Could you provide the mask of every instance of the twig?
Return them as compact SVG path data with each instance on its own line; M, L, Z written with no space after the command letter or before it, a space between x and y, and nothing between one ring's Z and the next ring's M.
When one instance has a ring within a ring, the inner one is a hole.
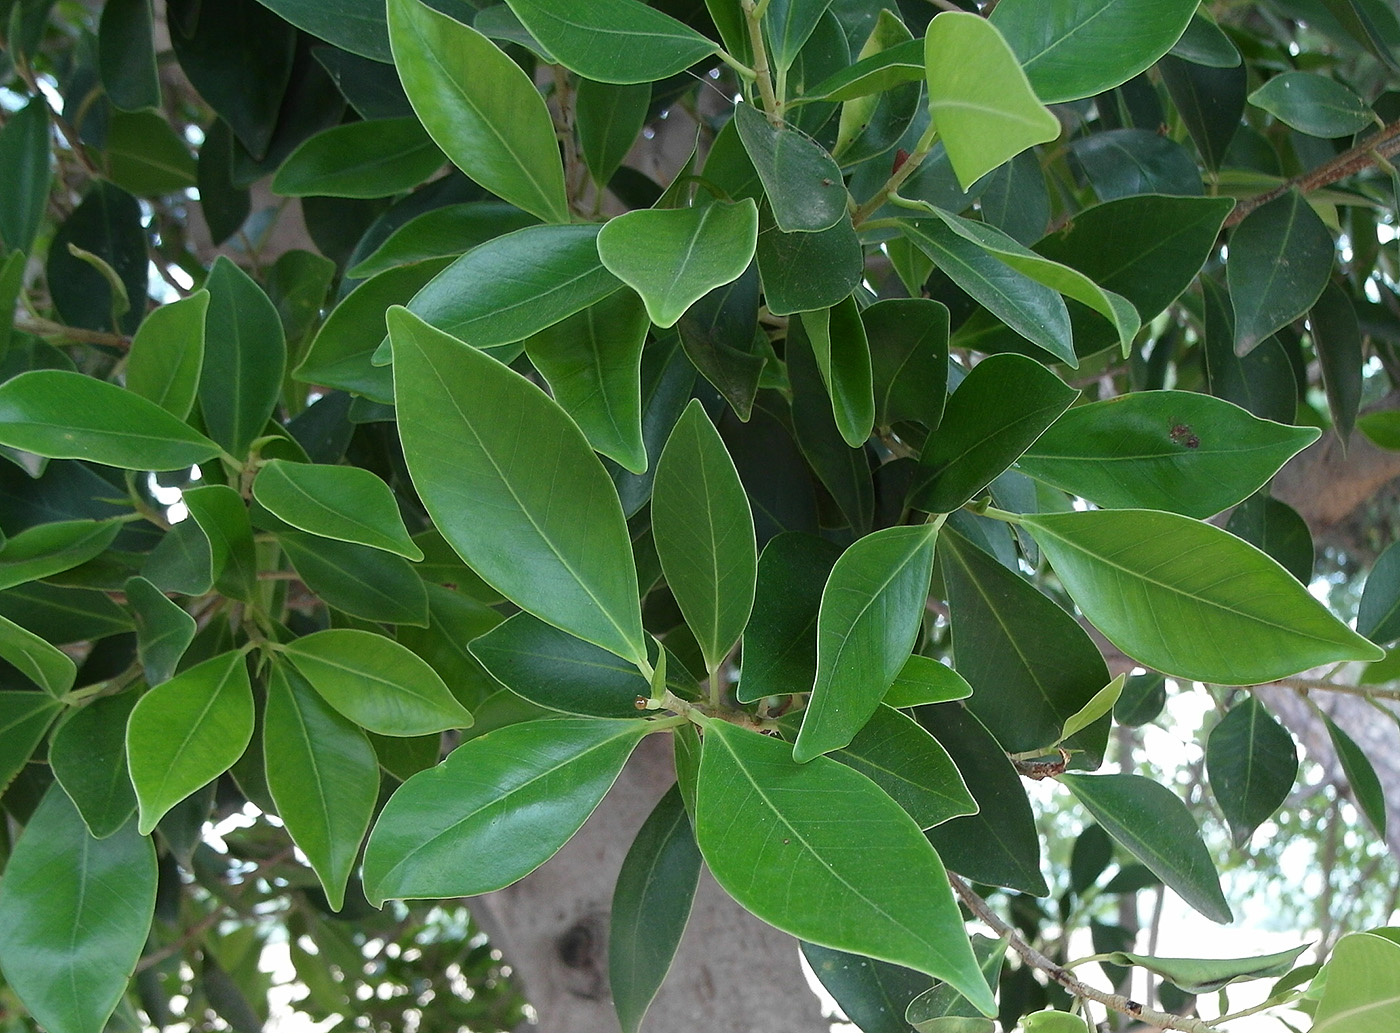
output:
M1249 691L1261 687L1278 686L1291 689L1303 694L1315 691L1324 691L1358 696L1370 699L1381 699L1400 700L1400 689L1386 688L1379 686L1353 686L1312 679L1295 677L1281 679L1260 685L1242 686Z
M125 349L131 347L131 338L124 335L102 331L71 327L38 317L26 316L16 316L12 326L21 332L41 337L60 337L74 342L103 345Z
M1159 1028L1183 1031L1187 1033L1219 1033L1218 1028L1200 1019L1154 1010L1121 995L1106 993L1084 983L1022 939L1013 927L999 917L981 897L977 894L958 876L950 872L948 876L954 891L974 915L1000 936L1008 939L1009 946L1028 964L1045 972L1048 976L1075 996L1095 1001L1110 1009Z
M755 4L754 0L740 0L747 24L754 61L754 71L763 108L773 128L781 128L783 124L780 104L774 92L770 68L760 20L763 8L766 8L767 0L761 0L761 4Z

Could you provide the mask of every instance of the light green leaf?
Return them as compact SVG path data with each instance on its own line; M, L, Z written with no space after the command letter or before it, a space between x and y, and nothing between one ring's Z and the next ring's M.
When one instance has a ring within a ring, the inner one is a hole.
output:
M335 126L307 138L283 163L272 180L272 191L283 196L301 197L310 195L352 198L387 197L413 188L431 176L447 159L416 118L366 120Z
M171 808L227 770L241 756L251 739L254 725L254 704L244 651L233 650L207 660L147 692L137 704L128 720L126 738L128 768L140 807L139 831L146 836Z
M744 907L765 921L810 942L914 968L951 983L986 1014L996 1007L973 955L942 864L914 821L867 778L825 756L797 764L784 744L719 720L706 726L698 786L696 833L701 852L719 884Z
M1238 849L1247 843L1252 833L1282 805L1294 786L1298 771L1298 751L1292 736L1273 718L1255 696L1249 695L1232 706L1225 718L1211 730L1206 747L1207 772L1213 796L1230 826L1234 844Z
M875 415L870 348L861 315L852 296L830 308L803 313L801 317L826 388L831 398L834 418L843 438L851 448L861 448L873 430Z
M844 187L840 167L822 146L800 131L786 124L775 126L756 108L749 104L740 104L735 107L734 122L744 147L762 183L778 227L785 232L818 232L830 229L846 217L848 196Z
M52 696L61 696L71 688L76 678L76 665L70 657L46 640L4 617L0 616L0 657L14 666Z
M1220 888L1218 874L1203 843L1194 818L1172 791L1143 776L1127 774L1091 775L1065 773L1058 778L1113 837L1196 910L1213 921L1226 924L1234 919Z
M252 441L263 434L280 394L286 360L285 338L279 314L262 288L228 258L218 256L206 281L210 296L206 320L206 339L198 393L201 414L209 434L237 459L245 456Z
M386 736L418 736L472 725L472 715L458 703L440 677L427 663L394 640L369 632L352 629L330 629L303 636L283 646L280 652L332 707L364 729Z
M1256 685L1339 660L1379 660L1385 653L1336 619L1275 561L1227 532L1174 514L1141 510L1102 510L1021 517L1071 596L1086 616L1110 641L1142 664L1175 677L1227 685Z
M1003 33L1040 100L1049 105L1104 93L1143 72L1171 49L1186 29L1197 6L1196 0L1003 0L988 19Z
M755 593L757 554L749 502L733 461L698 400L692 400L675 426L658 461L651 506L653 532L663 572L688 626L696 637L709 670L715 670L739 638L749 620Z
M49 746L49 761L55 777L78 809L87 828L94 838L103 839L119 831L136 814L137 800L129 777L125 748L125 731L130 714L137 701L137 692L129 691L112 696L99 697L76 711L54 731Z
M130 824L108 838L94 841L61 786L49 788L11 854L0 891L0 966L11 989L38 1022L52 1033L92 1033L103 1028L123 996L145 944L155 907L157 868L154 845Z
M1312 307L1326 286L1334 262L1335 246L1326 226L1299 192L1294 189L1250 213L1235 230L1229 241L1226 274L1235 317L1235 348L1237 355L1245 355L1262 341Z
M377 906L389 898L415 899L468 896L495 890L515 882L547 860L577 831L608 790L648 727L646 722L559 717L511 724L470 740L451 753L445 762L411 777L393 794L374 825L364 855L365 894Z
M423 553L410 539L391 489L372 472L358 467L297 463L274 459L263 465L253 483L253 497L278 518L299 529L328 538L377 548L415 561L423 559Z
M458 256L500 236L537 224L537 217L500 201L474 201L435 208L416 216L397 228L367 256L347 271L347 277L370 278L390 269L450 256ZM411 293L401 298L395 297L394 302L404 302ZM441 269L432 269L434 275Z
M1330 138L1350 136L1377 124L1377 117L1365 102L1343 83L1323 75L1300 71L1288 71L1274 76L1248 96L1249 102L1265 110L1292 128L1311 136Z
M661 328L672 327L693 303L715 288L731 282L743 274L754 256L759 218L753 200L747 199L735 204L719 202L700 208L634 210L611 220L597 233L597 250L605 268L641 294L651 321Z
M1300 955L1312 945L1305 944L1295 948L1263 956L1229 959L1188 959L1162 958L1120 951L1113 952L1107 960L1112 964L1137 966L1153 972L1189 994L1206 994L1215 992L1235 982L1282 976L1291 970Z
M1369 759L1348 733L1343 730L1328 716L1324 714L1324 721L1334 749L1342 767L1353 796L1363 813L1381 838L1385 836L1387 817L1386 793Z
M69 570L102 554L122 529L122 523L115 520L70 520L34 525L7 539L0 548L0 590Z
M415 112L436 143L461 170L492 193L548 222L567 223L570 219L562 165L552 124L545 103L525 72L481 33L415 0L388 0L388 27L395 63Z
M634 662L647 660L631 545L615 489L583 435L563 411L538 388L493 359L431 327L397 306L387 316L395 353L395 383L400 432L409 472L436 527L477 573L515 603L541 619Z
M1388 937L1371 933L1354 933L1341 937L1327 965L1325 987L1315 1013L1311 1033L1390 1033L1400 1021L1400 945Z
M925 37L925 57L930 113L961 187L967 191L976 180L1030 146L1056 139L1062 131L1058 119L1037 99L1015 54L998 29L978 14L943 11L931 21Z
M792 756L800 763L847 745L872 716L909 657L918 634L931 576L937 525L926 525L885 528L857 540L836 562L824 590L818 622L817 675Z
M1064 741L1111 712L1121 694L1127 675L1122 672L1091 698L1082 708L1065 721L1059 740Z
M155 404L134 393L86 375L62 370L31 370L0 383L0 444L50 458L81 459L132 470L169 470L185 468L219 455L219 446Z
M531 34L550 50L559 63L588 80L618 84L649 83L674 75L716 52L716 44L665 13L633 0L507 0L508 4Z
M905 708L964 699L972 694L972 688L953 668L932 658L916 654L909 657L882 700L889 707Z
M126 371L126 385L129 390L155 403L178 419L185 420L194 406L204 359L205 323L209 302L209 291L202 289L189 296L160 306L148 314L135 335L128 356Z
M376 754L362 731L331 708L295 671L282 664L273 664L268 677L268 695L264 719L264 749L267 784L287 831L319 876L332 910L339 910L378 797L380 778Z

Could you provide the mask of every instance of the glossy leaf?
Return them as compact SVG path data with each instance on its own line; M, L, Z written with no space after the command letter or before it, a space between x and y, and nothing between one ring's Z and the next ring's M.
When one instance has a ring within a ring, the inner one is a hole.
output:
M930 987L931 980L927 975L904 967L803 942L801 946L803 955L823 987L835 1000L849 1020L865 1033L908 1033L909 1024L904 1021L905 1010L915 997Z
M762 278L765 304L773 314L789 314L832 306L848 296L860 283L864 268L864 253L850 220L845 218L821 233L785 233L775 224L770 207L765 204L760 214L760 228L755 255Z
M280 531L277 536L278 542L306 586L329 606L363 620L405 625L425 626L429 623L428 602L424 584L411 564L401 556L359 545L292 531Z
M211 564L210 569L220 592L245 602L253 600L257 590L257 563L251 525L245 503L234 489L224 484L211 484L184 490L182 497L191 518L198 526L209 546Z
M760 283L757 263L751 263L742 275L731 283L715 288L692 305L676 324L685 357L724 396L741 420L751 419L755 399L767 360L757 347Z
M125 730L131 712L137 701L136 692L126 692L113 696L99 697L75 712L55 730L49 744L49 762L57 780L77 808L90 834L96 839L103 839L121 830L136 813L137 801L128 772L125 748Z
M1363 342L1355 310L1351 301L1336 284L1329 284L1309 311L1308 320L1314 348L1318 355L1329 409L1335 430L1345 446L1354 428L1363 390Z
M1120 673L1065 722L1060 734L1061 741L1066 740L1090 726L1113 711L1123 689L1127 675Z
M384 7L375 0L346 0L329 7L317 0L258 0L290 23L317 37L354 54L385 63L391 59Z
M355 543L390 552L416 561L423 558L422 552L410 539L392 492L387 485L370 471L355 467L297 463L274 459L262 466L253 484L253 497L278 518L295 527L326 538Z
M875 426L886 427L907 419L920 422L930 429L937 427L942 417L946 396L949 314L945 305L927 298L885 299L860 312L870 350L875 408Z
M1365 816L1380 837L1384 837L1387 824L1386 794L1372 764L1354 740L1328 716L1324 714L1324 721L1333 747L1340 762L1353 796Z
M669 970L689 916L700 873L701 859L678 786L673 785L651 812L633 842L622 865L612 899L608 949L610 989L623 1033L637 1033L646 1011Z
M995 1007L971 950L941 862L908 815L865 777L827 757L798 765L783 744L716 720L706 727L697 801L697 843L718 883L746 908L765 921L814 943L903 965L949 981L986 1013Z
M1326 76L1300 71L1287 71L1272 77L1248 96L1249 102L1265 110L1290 127L1308 135L1327 138L1350 136L1376 125L1376 116L1360 97L1345 85Z
M1245 846L1254 831L1282 805L1294 786L1298 771L1298 752L1292 737L1269 713L1254 695L1250 695L1233 705L1224 719L1212 729L1207 744L1206 756L1207 772L1213 794L1231 828L1233 844L1238 848Z
M548 222L565 223L570 219L562 167L551 122L542 98L525 72L481 33L415 0L391 0L388 6L389 35L396 65L416 114L439 147L463 172L494 194Z
M404 309L390 309L389 322L395 353L395 381L400 430L409 471L435 525L477 573L523 609L552 624L634 662L647 659L631 547L615 490L576 424L539 389L494 360L422 322ZM557 505L559 498L571 499L570 506Z
M142 396L83 374L61 370L32 370L0 383L0 444L52 458L82 459L132 470L167 470L183 468L211 459L220 452L219 446Z
M122 998L146 942L156 899L157 868L154 846L130 824L103 840L93 840L63 789L53 785L33 813L8 862L0 895L0 924L7 932L0 940L0 963L8 984L36 1020L53 1033L87 1033L102 1029Z
M125 591L128 605L132 611L137 633L137 652L147 683L153 687L173 678L180 661L196 634L197 622L185 609L169 598L145 577L132 577L125 582Z
M48 695L29 691L0 691L0 789L6 788L28 762L60 710L62 705Z
M1176 677L1222 684L1258 684L1334 661L1380 659L1384 652L1338 621L1275 561L1224 531L1174 514L1134 510L1103 510L1090 512L1034 515L1022 518L1064 585L1087 618L1117 646L1142 664ZM1158 615L1148 626L1141 621L1146 612Z
M1206 67L1167 54L1159 64L1162 80L1182 118L1206 168L1213 171L1221 168L1230 144L1237 134L1246 105L1248 70L1244 64L1228 68Z
M133 339L126 366L126 388L155 403L181 421L187 418L196 399L204 358L205 323L209 300L208 291L203 289L190 296L163 305L149 313Z
M1159 509L1203 519L1243 501L1273 476L1291 457L1318 438L1314 428L1290 427L1258 419L1231 403L1196 392L1150 390L1068 409L1030 448L1017 464L1020 471L1105 507Z
M1185 992L1193 994L1208 994L1237 982L1282 976L1291 971L1299 956L1312 945L1305 944L1299 947L1263 956L1231 959L1190 959L1162 958L1126 952L1113 952L1108 960L1115 964L1140 966L1167 980Z
M1326 967L1327 979L1315 1013L1312 1030L1318 1033L1385 1033L1400 1019L1400 947L1391 937L1369 933L1350 933L1339 940Z
M206 283L210 296L206 322L206 339L198 392L200 410L210 435L233 456L243 458L253 440L262 434L278 399L287 358L284 333L278 312L260 286L227 258L220 256L214 263Z
M393 268L462 254L505 234L538 224L536 217L513 206L500 201L473 201L434 208L412 218L397 228L367 256L348 269L347 275L358 278L368 278ZM433 268L434 275L441 269Z
M927 512L951 512L983 490L992 480L1014 463L1069 406L1078 393L1041 365L1019 354L990 355L971 370L949 399L940 432L932 436L922 452L909 497L910 504Z
M792 756L800 763L847 745L871 717L908 658L918 634L932 570L936 525L888 528L863 537L843 553L835 563L824 590L818 620L816 680Z
M912 39L861 58L835 74L807 89L804 94L804 99L844 102L882 92L906 83L922 81L925 77L924 48L922 41Z
M754 702L768 695L780 695L809 689L816 676L816 630L823 589L840 552L839 548L813 535L791 532L775 536L765 546L759 558L753 615L744 630L741 675L736 695L740 702Z
M339 910L378 796L380 779L377 756L362 731L328 705L296 672L276 663L269 672L264 731L267 784L289 834L319 876L332 910Z
M648 727L645 722L560 717L509 725L463 743L442 764L409 778L388 801L371 831L364 859L365 893L376 906L391 897L407 899L469 896L507 886L545 862L575 833L605 794Z
M641 294L651 321L662 328L673 326L691 305L713 289L738 279L753 258L758 226L757 209L750 199L734 204L720 202L700 208L634 210L611 220L597 233L598 254L607 270Z
M25 530L5 541L0 548L0 590L30 581L43 579L87 562L105 551L121 529L121 524L111 521L74 520L40 524Z
M846 443L853 448L860 448L869 437L874 425L874 405L870 350L865 329L854 298L848 298L832 308L802 314L802 319L831 402L837 427Z
M365 730L391 736L413 736L471 726L472 719L432 668L404 646L384 636L353 629L328 629L295 639L280 650L307 682L335 709Z
M1192 907L1211 920L1226 924L1234 919L1219 886L1219 878L1189 810L1169 789L1143 776L1127 774L1092 775L1061 774L1058 781L1067 786L1089 813L1122 845Z
M419 185L446 162L443 154L416 118L366 120L340 125L316 134L301 144L280 167L272 181L272 191L283 196L301 197L311 195L354 198L384 198Z
M76 666L70 657L43 638L6 618L0 616L0 657L18 669L52 696L60 696L72 688L76 675Z
M827 9L831 4L831 0L773 0L768 5L764 24L773 62L777 68L788 69L794 64L806 43L813 35Z
M940 983L919 995L906 1008L904 1019L919 1033L991 1033L990 1029L963 1024L986 1022L966 999L949 985ZM989 986L997 986L1004 962L1007 938L995 939L974 933L971 938L973 950Z
M735 108L735 124L744 147L762 183L777 225L783 232L818 232L832 228L845 217L847 201L839 166L824 148L801 131L788 125L774 126L753 105L741 104Z
M911 816L922 829L927 829L954 817L976 813L977 807L946 750L913 719L888 706L881 706L847 747L832 754L833 758L865 775L877 784Z
M1007 0L988 19L1003 33L1040 99L1048 105L1098 95L1145 71L1172 48L1188 26L1197 5L1188 0Z
M607 83L649 83L680 72L714 53L717 45L668 15L634 0L508 0L509 6L532 35L552 53L558 62L586 79Z
M1235 317L1235 350L1240 356L1248 353L1263 340L1307 311L1322 294L1332 267L1335 249L1330 233L1302 195L1294 190L1255 210L1241 222L1230 239L1226 271Z
M146 836L170 809L228 769L244 753L254 729L254 704L244 651L229 651L197 665L146 693L132 711L126 731L127 763L140 808L139 831Z
M931 658L914 654L906 662L882 701L889 707L905 708L964 699L972 694L972 687L951 667Z
M1062 131L1058 120L1036 97L1016 55L995 25L975 14L944 11L932 20L924 40L929 110L961 186L966 190L979 178L1030 146L1056 139Z

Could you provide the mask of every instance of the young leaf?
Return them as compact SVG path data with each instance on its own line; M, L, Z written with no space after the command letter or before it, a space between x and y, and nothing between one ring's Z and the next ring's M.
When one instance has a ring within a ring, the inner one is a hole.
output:
M1290 971L1299 957L1311 944L1263 956L1229 959L1183 959L1155 957L1120 951L1114 952L1108 960L1117 965L1132 965L1146 969L1167 980L1185 992L1192 994L1206 994L1215 992L1235 982L1282 976Z
M862 58L806 90L803 98L810 101L845 102L889 90L903 84L925 79L924 46L922 40L911 39Z
M137 701L137 693L129 691L113 696L99 697L75 712L55 730L49 744L49 761L56 779L77 808L90 834L96 839L104 839L119 831L136 813L137 801L129 776L125 750L125 730L131 712Z
M284 196L299 197L312 195L351 198L383 198L408 190L428 179L447 160L416 117L365 120L336 126L318 133L301 143L279 168L272 182L272 192Z
M744 489L729 454L698 400L691 401L671 434L659 460L653 490L651 513L656 547L667 582L686 621L698 641L708 669L715 670L741 635L752 611L755 589L757 558L752 516Z
M371 832L364 856L364 892L377 907L390 897L408 899L468 896L495 890L515 882L547 860L575 833L606 793L648 727L646 722L563 717L529 721L500 728L462 744L441 764L411 777L389 799Z
M925 59L930 113L962 188L967 191L976 180L1030 146L1056 139L1062 131L1058 119L1037 99L1015 54L995 26L976 13L942 12L931 21L925 39Z
M424 558L420 549L411 542L392 491L378 476L363 468L287 462L274 458L261 467L253 483L253 497L278 518L299 529L324 537L379 549L416 561Z
M240 757L250 741L254 726L254 704L244 651L233 650L207 660L147 692L132 711L126 730L127 762L140 807L139 831L146 836L170 809L228 769Z
M380 635L353 629L329 629L296 639L282 647L281 652L333 708L366 730L389 736L414 736L471 726L472 718L429 665L399 643Z
M964 699L972 694L972 687L951 667L931 658L916 654L910 656L883 699L885 705L900 709Z
M154 845L130 824L103 840L93 840L63 789L55 785L48 790L11 853L0 890L0 960L7 982L34 1019L53 1033L87 1033L102 1029L122 998L147 939L155 906L157 869Z
M1256 828L1266 820L1282 805L1295 784L1298 771L1298 752L1292 737L1269 713L1254 695L1250 695L1231 707L1225 718L1211 730L1206 749L1206 766L1212 792L1230 826L1234 845L1239 848L1245 845Z
M1326 966L1326 981L1314 1017L1312 1033L1388 1033L1400 1019L1400 945L1386 936L1373 933L1352 933L1340 938Z
M179 420L187 418L195 402L204 359L205 325L209 299L208 290L201 289L188 297L165 304L149 313L135 335L128 356L126 371L126 385L129 390L157 404Z
M1323 292L1333 265L1335 247L1328 229L1299 192L1293 190L1250 213L1239 225L1230 239L1226 273L1235 316L1235 351L1244 356L1266 338L1309 310Z
M846 216L848 196L844 187L840 167L824 148L801 131L787 125L773 126L758 109L749 104L740 104L735 107L734 123L744 147L762 183L777 225L784 232L819 232L833 228Z
M545 103L526 73L481 33L415 0L390 0L388 7L389 34L395 63L415 112L436 143L461 170L492 193L548 222L567 223L570 219L563 170L553 128Z
M1379 836L1384 838L1387 822L1386 794L1372 764L1354 740L1329 717L1324 714L1324 721L1333 746L1351 788L1352 794L1364 814Z
M972 952L941 861L906 813L865 777L829 758L817 757L807 764L795 763L784 744L718 720L706 726L699 778L696 833L700 849L716 880L744 907L771 924L811 942L914 968L951 983L987 1014L995 1007ZM810 908L812 899L826 902L822 908Z
M637 834L622 865L612 899L608 949L610 986L622 1033L637 1033L646 1011L669 970L689 916L700 873L701 859L678 785L673 785L657 804Z
M1226 685L1256 685L1337 660L1380 660L1384 652L1337 620L1275 561L1223 530L1173 514L1142 510L1102 510L1021 517L1069 593L1091 623L1123 651L1145 665L1175 677ZM1159 615L1145 624L1143 614Z
M597 249L604 267L641 294L651 321L661 328L672 327L692 304L716 287L732 282L744 273L755 253L758 223L757 208L750 198L735 204L719 202L699 208L655 209L632 211L611 220L597 233Z
M1218 874L1203 843L1195 821L1183 803L1165 787L1145 777L1131 774L1091 775L1065 773L1058 778L1113 837L1196 910L1213 921L1225 924L1234 919L1220 888Z
M817 671L811 698L792 754L799 764L849 744L874 713L909 656L921 625L932 569L936 525L925 525L886 528L859 539L837 559L823 592L818 624Z
M1066 720L1060 735L1060 741L1066 740L1108 714L1112 711L1122 691L1127 675L1122 672L1097 693L1078 711Z
M377 801L380 781L376 754L362 731L328 705L297 672L282 664L272 664L268 677L268 695L264 719L264 749L267 785L288 832L319 877L332 910L341 910L346 888Z
M395 354L395 383L400 432L409 471L435 525L477 573L523 609L556 626L634 662L647 660L630 540L614 488L583 435L565 413L538 388L493 359L431 327L406 310L395 307L388 318Z
M530 33L565 67L590 81L619 84L650 83L672 76L713 54L718 48L713 42L668 15L635 0L508 0L509 6Z
M923 830L958 816L976 813L977 807L952 760L936 739L913 719L888 706L881 706L847 747L832 754L833 758L864 774L878 785L908 813Z
M870 349L865 329L853 297L849 297L831 308L804 313L801 317L832 403L833 414L843 439L851 448L861 448L869 437L874 425L874 404Z

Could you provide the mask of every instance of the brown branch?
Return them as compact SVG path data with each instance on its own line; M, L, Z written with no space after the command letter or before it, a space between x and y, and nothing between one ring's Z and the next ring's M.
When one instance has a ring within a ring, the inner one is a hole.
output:
M38 317L18 316L14 319L13 328L22 332L41 337L59 337L73 342L103 345L125 349L131 347L131 338L124 335L101 331L71 327Z
M1305 194L1330 185L1377 164L1379 159L1388 159L1400 153L1400 119L1383 126L1379 132L1313 170L1292 178L1272 189L1238 203L1225 222L1226 227L1235 226L1255 210L1295 188Z
M949 880L957 895L976 917L990 927L1000 936L1008 939L1009 946L1028 964L1043 971L1052 979L1077 997L1092 1000L1110 1009L1152 1026L1191 1033L1219 1033L1218 1029L1201 1019L1153 1010L1124 996L1104 992L1082 982L1021 938L1013 927L999 917L981 897L977 894L958 876L949 872Z

